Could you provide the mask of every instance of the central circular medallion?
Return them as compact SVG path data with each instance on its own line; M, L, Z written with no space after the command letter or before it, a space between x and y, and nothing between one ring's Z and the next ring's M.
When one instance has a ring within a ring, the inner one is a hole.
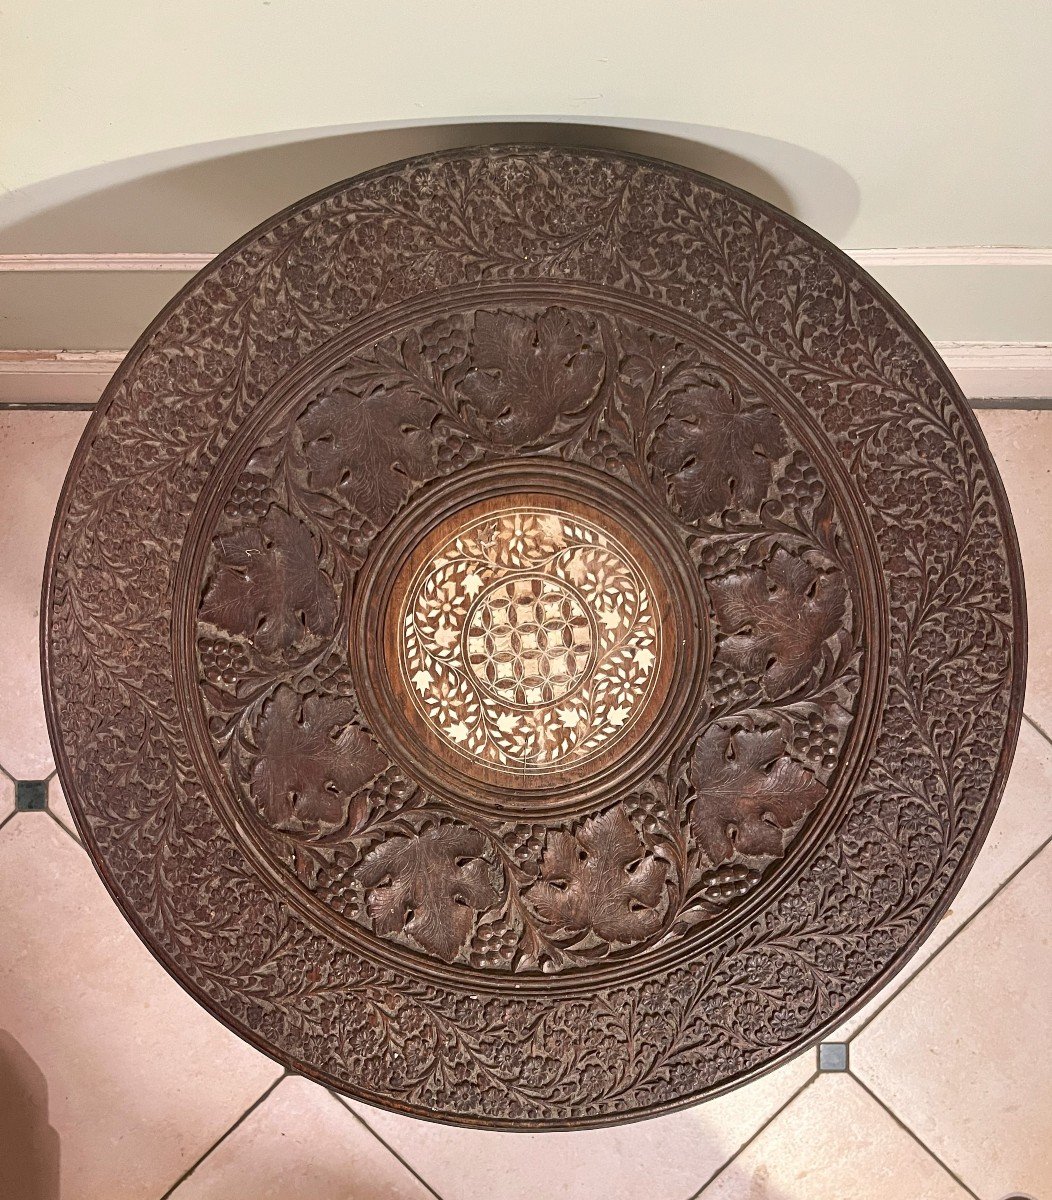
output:
M663 631L651 599L652 587L639 564L604 521L553 504L518 506L504 501L464 521L434 550L427 553L405 592L398 621L401 628L400 667L405 690L428 728L461 755L513 773L546 773L594 758L631 730L653 688Z
M617 486L587 470L523 462L470 470L438 485L405 510L365 566L351 633L359 693L373 729L393 757L441 792L483 807L521 810L594 800L645 766L657 718L675 736L675 719L697 678L699 661L707 652L707 627L687 565L675 539L634 510Z

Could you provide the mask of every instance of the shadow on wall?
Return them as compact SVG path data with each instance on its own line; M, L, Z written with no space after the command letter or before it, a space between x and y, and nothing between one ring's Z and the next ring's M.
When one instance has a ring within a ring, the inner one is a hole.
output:
M33 1060L9 1033L0 1029L0 1196L14 1200L58 1200L60 1183L59 1167L60 1157L59 1134L48 1124L48 1093L46 1079Z
M458 146L515 141L601 147L662 158L719 177L780 207L836 241L848 230L860 206L857 183L840 166L810 150L786 142L732 130L667 122L640 123L637 128L550 120L543 122L461 123L401 125L382 129L307 130L180 148L107 164L48 180L0 199L0 253L216 252L271 215L304 196L349 176L405 157Z

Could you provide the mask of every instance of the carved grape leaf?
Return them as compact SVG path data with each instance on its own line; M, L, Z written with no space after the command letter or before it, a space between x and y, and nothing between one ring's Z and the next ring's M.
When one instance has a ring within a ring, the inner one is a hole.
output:
M480 832L454 823L438 824L413 837L391 836L365 856L358 877L367 890L367 910L379 934L403 933L426 950L451 963L471 933L477 914L494 906L501 899L492 881L492 871L483 854L486 845Z
M803 559L779 548L766 565L734 572L710 581L708 585L717 620L725 636L718 645L718 657L746 674L760 676L771 699L783 696L801 684L813 671L822 643L840 628L846 605L846 589L839 572L818 570Z
M322 638L332 635L337 609L333 584L321 568L309 528L279 506L271 505L260 525L250 525L219 536L213 541L214 568L204 588L199 615L201 619L231 634L248 636L258 651L268 656L288 650L306 635Z
M773 464L786 450L785 434L775 412L761 404L745 404L730 383L722 380L717 383L698 383L670 397L667 416L656 433L651 452L653 461L664 474L679 512L688 522L715 517L728 509L755 510L764 498L772 476Z
M692 755L691 780L695 792L692 825L699 842L714 865L727 861L737 853L748 855L781 855L783 848L783 833L813 809L825 794L825 786L785 753L785 742L779 730L728 729L715 724L699 740Z
M490 440L501 446L528 446L553 431L560 417L580 412L595 396L604 372L604 360L584 322L562 308L552 308L533 319L506 312L478 312L471 334L471 367L459 387L469 406L483 419L482 424Z
M298 423L304 442L304 452L309 468L309 487L336 491L346 498L352 507L380 526L394 514L411 492L414 484L428 479L434 467L434 449L430 430L437 411L430 401L408 388L378 389L365 396L351 390L344 381L337 380L300 418Z
M253 734L258 753L251 770L250 792L260 814L272 828L309 837L328 835L353 822L361 788L385 768L388 762L373 739L353 722L354 706L342 697L302 696L283 685L264 704Z
M667 864L648 852L624 810L619 806L584 821L574 834L558 830L548 836L540 867L540 880L528 890L530 903L545 923L572 932L591 930L607 942L634 943L659 929L664 909Z

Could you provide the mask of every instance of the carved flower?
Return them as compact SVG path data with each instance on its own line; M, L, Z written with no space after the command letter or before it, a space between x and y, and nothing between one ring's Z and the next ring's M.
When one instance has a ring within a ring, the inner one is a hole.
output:
M250 525L215 538L213 545L215 564L204 589L199 614L200 618L231 634L247 636L261 654L272 655L289 649L306 634L323 639L333 632L337 609L333 584L321 568L310 530L300 521L276 505L271 505L260 525Z
M711 861L717 865L733 857L736 852L745 855L780 855L783 850L783 832L811 811L825 794L825 786L786 754L783 736L776 730L732 729L714 725L704 734L695 747L691 769L691 780L695 793L692 824L696 837Z
M603 375L603 356L594 345L596 335L564 309L551 308L533 319L504 311L477 313L471 335L470 359L473 364L461 384L461 393L479 418L484 434L496 445L524 447L537 442L553 430L560 418L580 412L595 396Z
M358 875L367 892L367 910L378 933L388 935L402 932L424 949L451 963L472 932L477 914L493 907L501 898L492 881L492 869L483 856L486 842L478 831L452 823L442 823L414 836L391 836L366 855Z
M271 828L311 836L325 836L347 825L362 786L379 774L388 763L371 736L352 723L355 714L353 705L342 697L301 696L283 684L264 704L253 735L259 754L251 770L250 792L259 812Z
M727 381L722 381L693 386L670 398L668 416L658 429L652 448L652 459L664 474L679 512L689 522L713 517L730 508L756 509L765 496L772 476L773 462L787 450L784 434L775 412L758 404L747 405Z
M561 831L549 834L540 867L540 881L528 889L530 904L547 924L575 933L590 929L607 942L634 943L658 930L664 911L667 864L648 852L624 810L619 806L584 821L573 834Z
M840 627L846 604L846 591L839 573L819 571L800 558L779 548L766 566L741 570L708 582L709 591L720 628L726 635L718 647L718 657L744 674L759 676L772 699L789 693L811 675L821 644Z
M427 480L435 467L430 430L436 411L429 401L407 388L378 389L363 397L338 380L317 400L313 402L299 420L311 488L334 490L343 494L353 508L381 526L391 517L410 494L414 483Z

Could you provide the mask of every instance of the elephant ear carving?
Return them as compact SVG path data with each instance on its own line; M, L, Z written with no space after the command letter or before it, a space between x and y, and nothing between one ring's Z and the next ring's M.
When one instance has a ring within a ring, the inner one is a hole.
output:
M690 777L695 792L692 822L696 837L713 864L717 866L737 854L778 856L783 852L784 832L813 810L825 794L825 786L786 753L784 738L778 730L733 729L714 724L695 745Z
M654 933L660 927L665 905L666 863L648 851L623 809L619 806L584 821L574 833L559 830L549 835L540 865L540 880L529 891L530 902L540 917L550 926L572 932L591 930L607 942L633 943Z
M730 509L755 511L765 497L772 478L774 464L788 449L784 432L775 411L756 403L746 403L728 381L699 382L670 397L666 418L658 428L651 450L651 459L664 476L673 501L681 516L689 522L711 519Z
M333 584L321 568L315 545L308 527L277 505L271 505L261 523L248 525L217 537L213 543L214 567L203 592L199 618L232 635L247 637L261 654L270 656L287 651L306 637L325 638L332 634L338 609Z
M834 571L820 571L799 557L779 548L766 566L740 570L709 582L709 590L719 626L725 635L719 643L718 656L745 674L761 678L771 699L787 695L807 679L814 670L822 643L841 627L846 608L847 592L841 575Z
M534 319L502 311L477 313L472 331L470 352L471 366L459 388L488 440L503 447L532 445L553 431L560 418L580 412L595 396L604 373L604 356L592 342L599 336L588 331L586 324L561 308L551 308Z

